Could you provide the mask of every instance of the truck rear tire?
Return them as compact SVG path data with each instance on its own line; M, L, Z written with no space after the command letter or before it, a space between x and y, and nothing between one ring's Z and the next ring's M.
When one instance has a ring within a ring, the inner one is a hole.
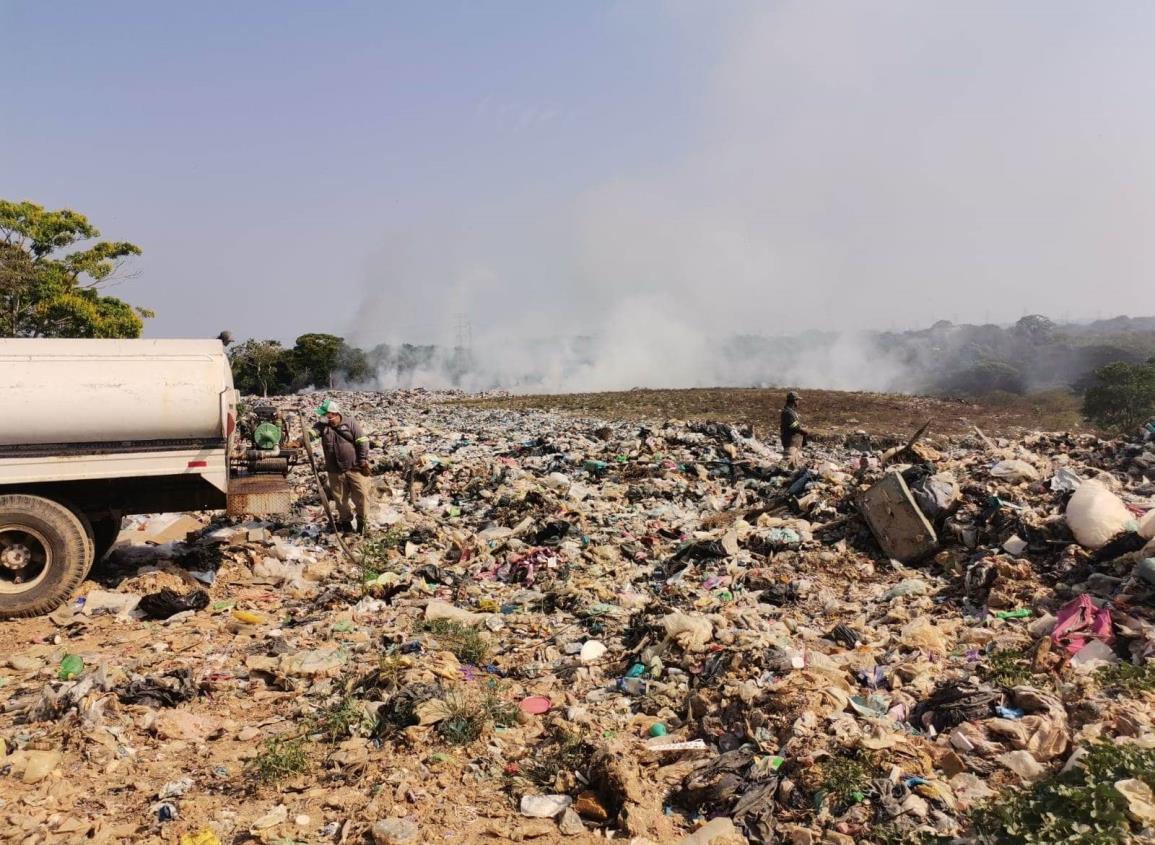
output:
M89 571L95 559L95 549L93 525L87 514L73 506L69 501L59 501L59 503L65 506L80 523L84 534L85 544L85 559L89 561ZM89 573L86 569L85 576Z
M82 581L91 565L90 541L81 522L70 509L54 501L37 496L10 494L0 496L0 619L37 616L51 611L67 600Z
M107 555L112 548L120 534L123 520L117 516L102 516L91 520L93 532L94 556L93 565L100 563Z

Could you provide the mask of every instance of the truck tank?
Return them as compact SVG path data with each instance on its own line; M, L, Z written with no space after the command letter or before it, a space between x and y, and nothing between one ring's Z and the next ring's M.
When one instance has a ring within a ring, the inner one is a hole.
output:
M90 444L226 438L224 411L235 404L231 369L220 340L135 339L131 340L0 339L0 408L0 446L23 446L41 444Z

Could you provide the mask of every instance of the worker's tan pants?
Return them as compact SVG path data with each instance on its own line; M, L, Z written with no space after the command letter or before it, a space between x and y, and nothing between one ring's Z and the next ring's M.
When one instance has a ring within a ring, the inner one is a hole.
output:
M803 464L803 459L801 449L804 439L801 434L795 434L791 436L786 449L786 458L789 466L793 469L799 469Z
M357 469L345 472L328 472L328 478L332 497L337 507L340 521L352 521L355 508L358 519L358 526L361 531L366 529L370 520L371 478L363 474Z

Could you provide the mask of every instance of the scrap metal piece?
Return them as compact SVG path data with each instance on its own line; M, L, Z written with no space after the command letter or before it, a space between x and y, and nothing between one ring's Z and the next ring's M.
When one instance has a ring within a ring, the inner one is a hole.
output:
M287 513L291 510L292 492L288 483L283 477L274 475L237 476L231 480L227 504L227 514L232 517L255 516L283 513Z
M901 475L891 471L860 497L859 508L883 551L888 557L907 563L917 561L937 549L938 539L933 527L916 504L908 487Z

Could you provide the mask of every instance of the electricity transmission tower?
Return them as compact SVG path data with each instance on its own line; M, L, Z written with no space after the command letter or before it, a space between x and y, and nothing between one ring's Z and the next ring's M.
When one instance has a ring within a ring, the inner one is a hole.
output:
M466 350L470 350L472 346L472 327L470 322L464 313L459 313L456 318L456 348Z

